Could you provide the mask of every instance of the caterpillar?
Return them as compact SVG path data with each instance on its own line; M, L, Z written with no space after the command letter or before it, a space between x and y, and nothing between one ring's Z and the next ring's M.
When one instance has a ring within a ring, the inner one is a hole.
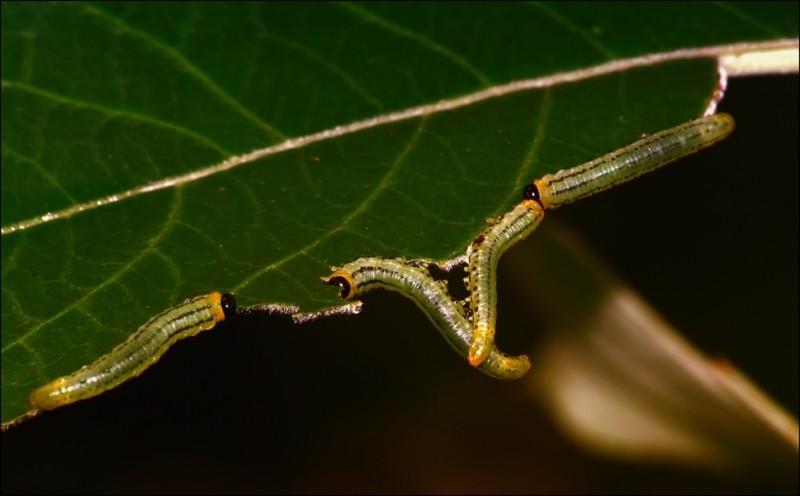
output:
M734 129L735 125L732 115L720 113L703 117L645 137L626 146L583 164L546 175L525 187L524 196L538 202L545 209L552 209L594 194L630 180L708 147L727 137Z
M351 300L362 294L377 288L381 288L397 292L413 301L424 313L451 346L460 356L465 357L472 338L473 331L467 317L465 308L451 297L444 282L433 279L424 266L425 262L399 259L387 259L376 257L364 257L338 267L332 267L332 275L322 278L323 283L340 287L340 297L345 300ZM522 377L530 368L530 360L524 355L514 357L503 354L493 346L489 350L487 357L477 368L482 372L497 379L512 380Z
M543 176L524 188L522 202L482 231L467 249L467 286L473 318L474 335L467 356L470 365L478 366L487 358L493 346L496 322L496 271L500 256L509 248L532 233L543 218L545 209L552 209L575 201L628 181L712 145L728 136L734 129L734 120L729 114L721 113L700 118L651 135L643 135L638 141L583 164Z
M532 233L544 217L544 211L540 204L533 200L525 199L509 212L503 215L492 225L481 233L470 245L467 250L467 268L468 276L465 280L469 294L469 302L472 313L473 338L468 351L467 359L472 366L479 366L487 357L493 346L495 331L497 296L496 281L496 271L500 256L509 248Z
M138 328L128 339L89 365L84 366L72 374L58 378L32 392L28 399L29 405L36 411L49 410L96 396L121 384L126 381L139 375L157 361L178 340L193 336L200 332L213 328L217 323L233 316L237 312L234 295L214 292L209 294L190 299L157 315Z

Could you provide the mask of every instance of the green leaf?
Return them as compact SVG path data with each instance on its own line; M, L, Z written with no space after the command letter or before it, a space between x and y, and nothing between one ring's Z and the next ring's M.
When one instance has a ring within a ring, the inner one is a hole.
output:
M296 304L308 312L339 304L335 290L319 284L329 267L366 254L444 259L458 255L485 223L517 201L521 186L535 177L584 161L635 139L640 133L657 131L700 114L718 82L713 58L633 59L654 53L797 36L797 5L682 4L678 5L512 4L337 4L173 3L161 4L3 3L2 62L2 418L5 422L25 412L25 399L33 388L98 358L153 315L189 297L217 290L234 292L242 305L276 302ZM616 61L628 63L595 74L586 70ZM512 82L538 80L528 88Z

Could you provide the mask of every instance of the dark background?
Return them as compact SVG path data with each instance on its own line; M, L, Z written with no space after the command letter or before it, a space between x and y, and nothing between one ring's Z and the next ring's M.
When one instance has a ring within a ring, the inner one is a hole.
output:
M582 492L606 493L723 492L798 492L797 470L778 467L725 475L669 465L627 463L590 456L563 436L539 406L520 394L517 384L496 382L472 370L451 351L413 304L394 294L370 293L362 315L293 327L285 320L258 319L237 326L227 322L211 332L180 343L141 377L99 397L44 414L2 435L2 493L197 492ZM796 76L732 79L720 110L734 114L738 124L734 136L709 150L619 189L561 209L551 215L581 234L608 264L704 352L727 357L795 415L798 411L798 82ZM500 286L500 310L510 352L532 346L541 338L530 321L514 325L515 296ZM658 241L660 257L630 247L644 238Z

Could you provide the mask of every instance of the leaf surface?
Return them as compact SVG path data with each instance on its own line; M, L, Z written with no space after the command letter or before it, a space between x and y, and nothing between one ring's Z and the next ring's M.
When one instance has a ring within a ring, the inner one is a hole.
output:
M25 397L37 386L90 362L124 339L151 316L188 298L215 290L235 293L241 305L277 302L296 304L306 313L339 304L336 291L319 283L331 266L366 254L442 260L459 255L486 222L515 204L523 185L536 177L588 160L637 138L697 116L710 101L718 80L712 57L647 58L653 54L797 36L797 4L744 5L482 4L279 4L182 2L159 4L98 3L3 4L2 85L2 416L4 423L26 411Z

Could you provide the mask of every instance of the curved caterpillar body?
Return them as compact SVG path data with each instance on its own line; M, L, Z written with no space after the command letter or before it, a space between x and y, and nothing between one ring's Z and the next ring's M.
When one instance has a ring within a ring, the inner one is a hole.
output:
M545 209L552 209L591 195L625 182L710 146L728 136L734 130L734 119L728 114L721 113L697 119L651 135L645 135L638 141L586 163L544 176L525 187L523 201L484 230L468 248L467 285L470 295L470 304L473 314L474 338L469 348L468 359L473 366L479 366L492 348L496 323L496 274L498 261L503 252L533 232L543 218Z
M375 288L381 288L397 292L410 299L422 310L451 346L461 357L466 357L473 333L464 308L449 295L444 282L433 279L425 268L403 259L386 259L374 257L364 257L333 269L331 276L321 279L327 284L339 286L341 290L340 296L345 300L350 300ZM492 346L485 361L477 368L488 375L500 379L511 380L521 378L530 369L530 362L527 356L511 357L500 352Z
M473 316L473 339L470 345L467 358L472 366L478 366L487 358L493 347L495 331L497 296L496 283L497 279L496 274L499 258L507 249L526 237L535 230L544 215L544 211L538 202L531 200L524 200L513 209L496 220L494 224L485 230L472 242L467 251L468 264L467 269L469 275L465 280L470 295L469 301Z
M95 396L115 387L128 380L137 376L153 364L178 340L195 335L202 331L208 330L236 313L236 303L233 295L214 292L207 295L195 297L165 311L149 320L125 341L92 363L69 375L61 377L35 390L28 398L30 406L37 411L49 410Z

